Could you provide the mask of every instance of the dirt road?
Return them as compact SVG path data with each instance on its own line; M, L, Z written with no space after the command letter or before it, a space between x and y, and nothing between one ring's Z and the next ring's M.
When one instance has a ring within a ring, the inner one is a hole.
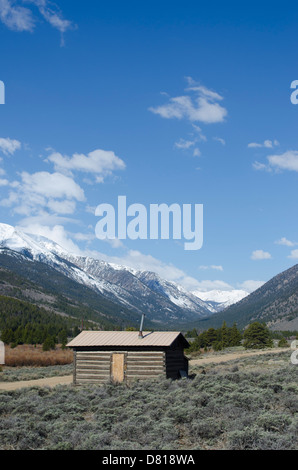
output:
M189 364L190 366L201 365L205 365L213 363L217 363L215 364L226 362L251 356L255 356L267 354L276 354L288 350L289 352L289 359L290 357L290 348L275 348L277 349L272 349L248 352L244 351L245 352L230 353L224 354L205 357L204 358L204 354L201 358L190 360ZM68 376L54 377L35 380L12 382L0 382L0 391L8 391L20 389L26 387L30 387L37 386L42 387L46 386L50 387L54 387L58 385L71 385L74 377L70 375Z
M24 381L10 382L0 382L0 391L9 391L18 389L26 387L31 387L35 386L44 387L44 386L53 387L59 385L67 385L71 384L73 380L73 376L71 375L69 376L53 377L35 380Z
M276 348L274 349L269 349L257 351L245 352L230 353L219 355L204 357L204 354L201 358L190 360L189 363L190 366L199 365L203 365L207 364L216 363L216 364L230 361L243 358L241 357L257 356L267 354L273 354L280 353L284 351L289 350L289 359L290 357L290 348Z

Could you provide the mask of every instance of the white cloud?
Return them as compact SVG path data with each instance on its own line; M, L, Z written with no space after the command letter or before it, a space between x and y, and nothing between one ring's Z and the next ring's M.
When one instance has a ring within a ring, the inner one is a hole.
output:
M224 146L226 145L226 141L223 139L219 137L215 137L212 139L220 143Z
M267 165L257 161L255 161L252 165L255 170L260 171L262 170L270 172L273 170Z
M8 155L12 155L16 152L15 151L20 149L21 147L21 143L17 140L12 139L8 138L0 138L0 150L3 154Z
M208 266L210 265L205 266L207 265L203 265L198 268L202 270L207 270L211 269L221 271L223 271L223 267L220 265L212 265Z
M195 148L193 152L193 156L196 157L200 157L201 155L201 151L197 148Z
M246 291L250 293L256 290L266 283L264 282L266 281L252 280L247 280L243 282L238 284L237 283L237 287Z
M198 126L196 124L192 124L192 126L198 136L198 138L200 141L204 141L206 142L207 140L206 136L202 133L202 129Z
M36 5L42 15L51 25L62 33L66 32L68 30L73 28L73 25L71 21L63 19L62 14L59 8L54 3L47 0L22 0L26 3L31 3Z
M20 32L25 31L32 32L35 25L35 21L32 12L27 8L21 7L23 6L14 5L15 2L8 0L0 0L0 19L5 26L12 30Z
M270 140L266 140L262 143L255 143L253 142L248 144L248 148L272 148L275 146L279 146L279 142L276 140L272 141Z
M161 278L175 282L190 291L194 290L200 286L200 284L198 280L188 275L182 270L171 264L165 263L158 259L153 257L154 256L144 254L136 250L129 250L125 252L123 256L110 256L101 252L92 250L94 251L87 251L85 254L89 256L119 265L126 266L136 271L151 271L157 273Z
M85 202L85 197L83 189L70 177L59 173L38 172L31 174L22 171L21 176L21 180L8 183L9 187L13 188L8 194L8 196L0 201L1 207L12 207L14 213L27 217L49 215L49 211L57 215L64 214L73 214L76 209L76 202Z
M79 232L74 234L74 238L78 241L84 241L89 242L93 241L96 237L94 232L92 233L81 233Z
M61 46L64 43L63 34L67 31L76 27L71 21L64 19L60 10L56 4L47 0L24 0L20 1L12 0L0 0L0 20L11 30L20 32L25 31L32 32L36 25L37 19L30 8L22 6L20 5L29 4L35 5L41 15L50 25L61 33Z
M272 155L268 156L268 160L270 165L280 170L285 170L294 171L298 172L298 151L294 151L290 150L280 155Z
M298 259L298 249L294 249L296 250L292 250L290 256L289 254L288 258L293 259Z
M85 201L84 191L72 178L57 172L52 174L48 172L38 172L31 174L24 172L21 175L23 186L22 188L25 193L34 194L50 198L59 198L74 199L78 201Z
M100 183L103 182L105 177L112 174L113 171L120 170L124 170L126 166L123 160L116 156L114 152L98 149L87 154L87 155L75 153L72 157L64 156L57 152L52 153L46 160L54 164L56 170L70 174L74 171L76 171L95 174L96 178L96 181Z
M59 201L54 199L50 199L47 204L47 207L53 212L59 214L71 214L75 213L76 205L75 201L71 200L67 200Z
M229 291L234 289L233 286L232 286L224 281L218 280L204 280L200 281L196 281L196 286L193 286L194 288L188 290L198 290L204 292L206 292L212 290L218 290Z
M254 169L259 170L264 170L270 172L274 171L279 172L285 170L298 172L298 151L290 150L282 154L278 155L269 155L267 158L268 164L261 163L256 161L253 164Z
M20 228L26 233L44 237L49 239L57 243L62 247L68 251L75 254L81 255L83 254L78 246L73 242L68 233L62 225L56 225L52 227L46 225L42 225L38 223L25 223L23 226L21 223Z
M116 238L112 239L107 239L101 240L108 243L111 247L115 249L124 248L124 244L123 243L120 239Z
M251 258L252 260L256 260L271 259L272 257L270 253L262 250L256 250L252 253Z
M193 146L195 145L195 141L192 141L181 139L179 141L175 143L175 147L179 149L188 149Z
M276 241L275 244L282 245L286 246L291 247L295 246L297 243L295 243L289 240L284 237L280 238L282 239Z
M223 100L223 97L201 85L196 85L192 79L188 78L188 81L192 86L184 90L189 94L170 98L167 103L161 106L151 107L149 109L152 113L157 114L166 119L185 119L193 122L202 122L206 124L213 123L223 122L227 114L227 110L217 102Z

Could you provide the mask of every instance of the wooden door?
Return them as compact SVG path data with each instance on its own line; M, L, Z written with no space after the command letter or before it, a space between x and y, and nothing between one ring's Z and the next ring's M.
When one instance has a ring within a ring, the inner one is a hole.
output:
M124 375L125 355L122 353L115 353L113 354L112 355L112 362L111 373L112 379L116 382L123 382L124 380Z

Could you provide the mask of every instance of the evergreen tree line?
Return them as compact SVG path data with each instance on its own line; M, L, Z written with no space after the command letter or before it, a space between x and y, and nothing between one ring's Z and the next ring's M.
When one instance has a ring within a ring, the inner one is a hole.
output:
M242 336L241 332L238 330L236 322L232 327L228 327L224 321L222 327L217 329L213 328L209 328L208 330L204 331L200 334L194 329L186 333L186 337L191 337L195 338L191 345L189 349L190 352L196 351L202 349L206 350L210 348L217 351L224 349L224 348L238 346L241 344Z
M206 350L211 349L218 351L222 350L228 347L233 347L242 345L247 349L259 349L273 346L273 342L271 333L265 324L259 322L255 322L251 324L245 329L243 333L237 328L237 324L235 322L232 327L227 327L226 323L224 320L222 327L217 329L211 328L199 334L196 329L187 332L186 337L196 338L191 342L191 346L187 351L192 352L197 351L202 349ZM282 347L288 344L284 338L278 345Z
M24 344L43 344L45 351L56 347L54 346L59 343L65 346L67 342L67 338L75 336L79 333L79 320L74 319L61 316L32 304L28 302L22 301L8 297L0 296L0 325L1 339L5 344L9 344L13 346Z

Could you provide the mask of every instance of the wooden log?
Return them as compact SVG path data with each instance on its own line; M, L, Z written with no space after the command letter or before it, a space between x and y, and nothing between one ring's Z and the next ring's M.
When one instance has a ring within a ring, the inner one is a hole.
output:
M77 376L77 381L86 380L90 380L97 379L95 380L105 379L109 379L110 377L110 375L108 374L104 375L81 375Z
M139 367L128 367L126 372L129 374L133 373L134 374L136 373L141 374L146 373L144 374L151 373L161 373L165 372L165 367L161 366L162 367L147 367L143 368Z
M137 361L139 362L133 362L127 361L127 366L130 367L161 367L165 366L165 362L161 361L155 363L149 362Z

